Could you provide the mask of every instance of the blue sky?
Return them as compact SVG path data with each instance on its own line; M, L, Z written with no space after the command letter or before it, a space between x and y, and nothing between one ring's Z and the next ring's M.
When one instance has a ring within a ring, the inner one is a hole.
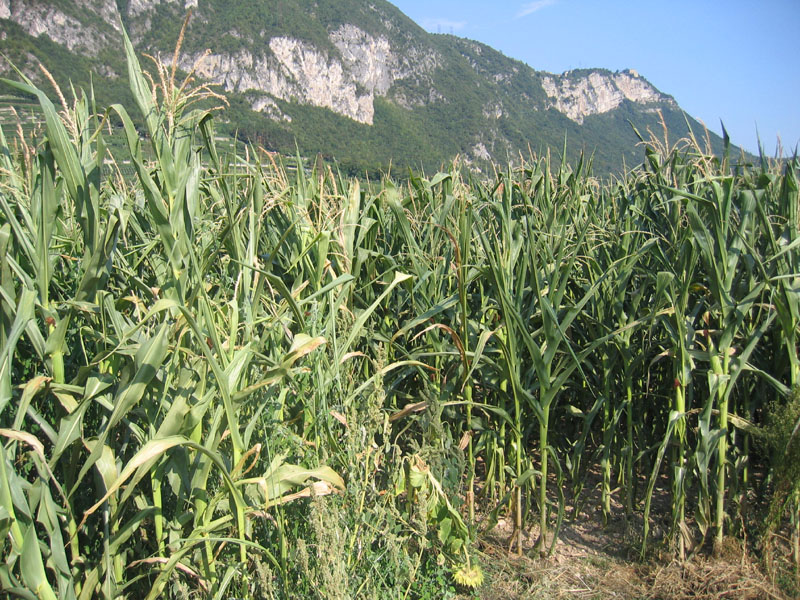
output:
M751 151L757 151L757 130L767 154L774 155L779 135L786 153L791 153L800 141L800 0L661 0L498 0L390 0L402 11L430 32L451 33L489 44L506 55L521 60L536 69L558 73L575 68L635 69L663 92L673 95L682 108L719 134L721 119L734 142Z

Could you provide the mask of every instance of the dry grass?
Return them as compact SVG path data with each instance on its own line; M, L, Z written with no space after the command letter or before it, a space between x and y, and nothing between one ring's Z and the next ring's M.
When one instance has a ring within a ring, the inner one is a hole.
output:
M773 600L789 600L788 596L775 583L770 581L750 557L742 554L738 556L697 557L683 563L673 560L667 563L656 560L640 563L615 556L613 551L605 552L575 543L561 544L558 552L551 559L511 558L501 545L485 541L482 546L481 559L487 578L477 597L497 599L553 599L603 599L608 598L654 600L710 600L714 599ZM609 536L609 544L614 542L614 536Z
M788 600L794 596L778 582L770 580L755 556L738 539L727 537L713 556L698 551L693 558L683 562L675 560L662 535L658 533L648 562L638 560L641 543L641 512L636 512L626 521L623 506L613 497L611 518L607 526L602 525L598 473L591 472L583 510L573 519L565 521L552 557L544 559L538 558L534 545L539 533L534 525L523 534L524 557L518 559L508 553L508 540L514 527L509 519L500 519L497 526L479 540L481 562L487 581L477 593L478 598L515 600L530 599L553 600L569 599L706 600L716 599L771 600ZM656 509L651 516L654 522L669 526L669 501L667 489L657 488L653 503Z
M742 555L738 560L727 553L723 556L717 557L700 558L680 564L674 561L665 566L650 569L645 577L650 589L647 598L667 598L679 600L728 598L733 599L779 599L788 598L772 583L766 577L748 555Z

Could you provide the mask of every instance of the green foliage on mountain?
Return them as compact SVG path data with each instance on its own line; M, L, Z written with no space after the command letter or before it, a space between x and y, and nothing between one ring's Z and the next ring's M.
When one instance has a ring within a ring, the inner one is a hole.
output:
M226 92L229 105L220 119L222 132L282 153L334 157L345 171L363 173L384 170L435 169L459 155L476 168L488 169L492 161L516 160L519 156L550 151L557 161L565 147L569 160L581 153L592 155L596 173L617 172L642 160L636 131L662 133L662 115L672 139L685 136L691 128L700 139L705 136L702 126L670 102L643 104L626 100L614 110L586 117L580 125L554 108L542 85L543 74L480 43L449 35L430 35L386 1L379 0L261 0L257 1L201 0L183 38L182 52L195 57L207 49L219 56L272 57L268 41L277 36L299 39L334 62L343 58L329 34L348 23L373 37L385 39L399 56L435 57L436 66L428 72L396 78L385 95L375 94L373 123L368 125L295 97L271 98L285 118L277 119L252 109L254 99L268 95L260 91ZM129 104L130 95L124 82L125 66L120 45L104 45L95 55L55 43L46 34L35 38L12 20L0 19L4 51L10 60L39 83L48 86L36 63L42 62L62 87L93 88L99 107L121 100ZM152 2L142 11L143 2L116 0L117 14L141 51L169 61L186 15L183 2ZM113 0L88 0L80 7L64 0L37 0L29 6L49 6L80 22L84 30L112 37L117 34L99 9ZM575 79L595 72L611 76L604 70L581 70L564 76ZM710 134L713 151L720 152L722 140Z

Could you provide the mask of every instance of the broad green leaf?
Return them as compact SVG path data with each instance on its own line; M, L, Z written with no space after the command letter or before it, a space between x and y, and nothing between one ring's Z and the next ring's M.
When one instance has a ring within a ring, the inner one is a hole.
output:
M21 554L21 574L26 586L36 594L41 600L57 600L57 597L48 582L35 529L32 525L27 528Z

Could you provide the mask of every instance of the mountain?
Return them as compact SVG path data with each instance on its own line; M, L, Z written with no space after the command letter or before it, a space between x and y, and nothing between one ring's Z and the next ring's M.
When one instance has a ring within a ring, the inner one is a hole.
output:
M662 116L672 140L685 135L690 126L699 138L706 136L701 124L683 113L673 97L661 92L635 71L578 70L557 74L538 71L483 44L451 35L429 34L387 1L371 0L0 0L0 39L4 53L21 70L45 87L49 87L37 63L41 62L61 85L88 88L90 80L99 104L129 101L121 43L123 25L138 50L169 64L187 11L192 10L178 60L180 69L220 85L230 103L221 116L223 130L277 151L334 157L345 170L360 171L389 166L434 169L458 155L478 169L549 149L557 156L566 143L570 159L582 150L593 154L596 172L615 172L642 159L634 127L646 136L648 129L662 136ZM714 151L721 151L722 139L709 133ZM0 68L8 76L14 72L5 63Z

